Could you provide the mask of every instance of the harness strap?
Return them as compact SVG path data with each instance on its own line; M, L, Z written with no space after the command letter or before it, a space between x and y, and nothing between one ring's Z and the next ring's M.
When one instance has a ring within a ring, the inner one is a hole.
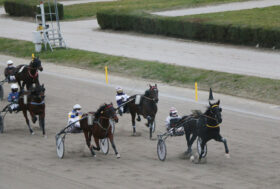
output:
M216 104L216 105L211 106L211 108L217 107L220 106Z
M33 76L30 71L32 69L29 68L28 70L29 76L33 78L34 79L38 77L38 71L36 71L36 72Z
M149 100L154 101L154 99L147 97L143 95L143 97Z
M218 125L212 126L208 124L206 124L207 127L212 128L216 128L220 127L219 123Z
M35 105L41 105L46 103L43 101L39 103L35 102L31 102L30 104Z

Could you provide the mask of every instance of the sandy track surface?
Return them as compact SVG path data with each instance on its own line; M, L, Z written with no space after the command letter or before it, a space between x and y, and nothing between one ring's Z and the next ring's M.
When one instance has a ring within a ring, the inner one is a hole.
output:
M176 10L166 11L156 12L153 14L164 16L181 16L190 15L203 14L210 13L223 12L240 10L257 8L261 8L273 6L280 5L280 0L258 0L254 1L238 2L224 4L212 5L201 7L192 8Z
M116 126L115 139L117 147L121 155L121 159L116 159L112 152L112 148L107 156L98 153L96 159L91 156L89 151L85 146L83 134L69 135L66 139L66 155L63 160L59 160L56 155L54 135L65 126L67 113L75 103L80 103L85 111L96 110L101 103L114 101L114 87L118 84L124 86L129 94L134 94L145 90L149 81L135 80L114 76L109 77L110 85L104 84L104 76L99 73L42 63L45 71L40 74L41 83L45 83L47 89L46 94L47 115L46 122L47 139L43 138L38 126L34 126L36 134L32 137L28 132L21 113L9 115L5 118L6 129L4 134L0 135L0 188L83 188L213 188L279 188L279 140L279 110L272 105L215 94L214 97L221 99L222 106L234 107L239 110L247 111L245 107L250 106L252 112L262 109L270 115L275 115L275 119L263 117L261 112L255 112L261 115L252 115L245 113L240 113L224 108L223 114L222 135L228 139L232 159L225 159L223 144L212 141L208 143L208 160L206 164L196 165L187 160L182 156L187 146L184 137L178 137L170 138L166 141L168 154L166 162L161 162L157 159L156 148L156 140L149 141L148 136L148 129L144 126L144 122L137 123L138 137L131 137L132 130L129 115L124 115ZM157 125L156 135L164 131L164 120L170 106L176 106L181 114L188 114L192 108L204 110L207 93L199 92L200 103L192 102L193 91L185 89L158 84L160 93L159 111L156 119ZM0 55L0 62L5 62L9 57ZM27 60L19 59L13 59L18 63L27 63ZM8 86L6 83L5 88L5 96L7 96ZM1 102L2 108L6 102Z
M85 21L62 22L61 26L64 38L68 47L85 50L120 56L128 57L146 60L150 60L179 65L218 71L250 75L269 78L280 79L280 65L279 63L280 55L278 51L273 52L269 51L249 49L248 48L219 45L167 38L163 38L155 36L130 34L105 31L101 31L96 20L83 20ZM2 14L0 17L0 25L6 27L0 27L0 36L3 37L32 41L32 32L36 27L35 23L15 20Z

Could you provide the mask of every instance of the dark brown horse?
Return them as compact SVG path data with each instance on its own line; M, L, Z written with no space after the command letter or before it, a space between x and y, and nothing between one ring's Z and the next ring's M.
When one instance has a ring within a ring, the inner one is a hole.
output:
M142 115L148 121L146 125L146 126L150 127L150 138L152 138L152 134L153 130L152 126L154 123L155 118L157 111L157 104L159 100L158 97L158 91L157 84L154 85L156 86L153 86L149 85L149 89L145 91L145 95L141 95L141 99L139 104L135 104L137 94L132 96L128 99L127 107L131 115L132 119L133 135L136 135L136 128L135 121L136 113L138 116L137 121L141 121L140 115Z
M114 139L110 122L110 119L112 119L116 122L118 122L118 117L117 117L115 108L114 108L112 103L109 104L104 104L100 106L98 110L94 113L95 112L90 112L86 114L83 114L82 118L80 121L80 125L82 130L83 130L87 145L89 148L93 156L97 156L96 155L94 151L95 150L99 151L100 149L99 139L109 138L117 158L121 158L116 148L114 141ZM89 123L90 115L94 116L94 120L92 125L89 125ZM92 145L91 144L91 138L93 135L96 145L96 147Z
M31 134L35 134L31 128L27 113L28 112L30 113L32 120L33 123L35 124L37 120L37 116L39 116L39 125L42 130L43 135L45 136L45 101L44 103L45 94L44 96L45 90L44 85L43 85L33 88L33 87L29 89L29 90L25 92L21 92L21 94L19 100L19 109L23 111L24 116L30 132Z
M27 90L31 88L32 84L35 83L37 87L38 86L40 85L39 82L39 77L38 70L43 71L43 67L41 66L41 62L39 58L40 57L35 57L30 63L29 65L20 65L16 67L15 73L15 77L17 81L19 86L20 86L20 90L23 90L25 85L26 85Z

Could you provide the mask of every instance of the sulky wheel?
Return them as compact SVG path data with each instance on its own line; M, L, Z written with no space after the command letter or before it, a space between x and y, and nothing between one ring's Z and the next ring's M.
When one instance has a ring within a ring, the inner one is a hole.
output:
M65 148L64 143L64 137L58 136L56 138L56 148L58 157L61 159L64 157Z
M109 142L108 138L103 138L105 139L100 139L99 141L100 147L102 151L105 155L107 155L109 151Z
M2 102L4 94L4 90L1 84L0 87L0 99Z
M115 128L115 121L111 119L110 118L109 122L111 126L111 130L112 129L111 131L113 135L114 134Z
M4 129L4 120L2 116L0 114L0 133L3 133Z
M157 152L159 160L164 161L166 158L167 153L165 141L161 139L159 139L157 145Z

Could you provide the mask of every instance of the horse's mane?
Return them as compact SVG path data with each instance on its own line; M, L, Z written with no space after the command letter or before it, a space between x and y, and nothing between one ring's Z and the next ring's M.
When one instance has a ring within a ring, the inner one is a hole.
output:
M95 113L95 117L98 118L100 117L102 112L107 105L108 104L101 104L97 111Z
M144 96L149 96L150 95L150 91L151 90L147 89L144 94Z

